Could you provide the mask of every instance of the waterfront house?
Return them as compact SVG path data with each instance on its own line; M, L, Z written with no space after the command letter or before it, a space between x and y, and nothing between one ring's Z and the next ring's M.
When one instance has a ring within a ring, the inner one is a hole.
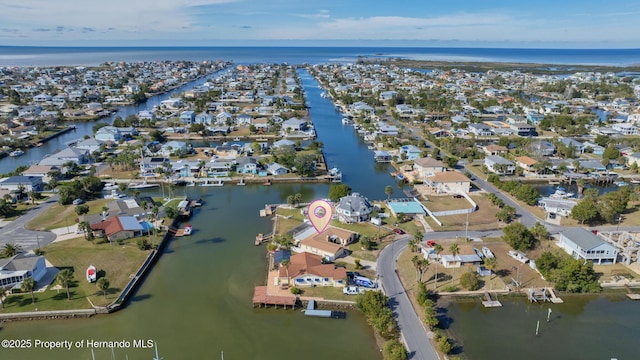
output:
M154 113L148 110L141 110L140 112L139 110L138 116L139 120L146 120L155 121L156 118Z
M287 174L290 171L287 168L277 163L272 163L268 165L266 169L269 174L274 176Z
M515 165L510 161L502 157L497 155L491 156L486 156L484 164L488 170L494 173L502 175L509 175L514 173L515 169Z
M559 199L547 197L544 197L538 200L538 206L542 208L547 214L556 214L560 216L569 217L574 206L577 205L577 201L569 199Z
M618 132L623 135L637 135L638 131L637 127L629 123L615 123L612 125L612 129Z
M541 141L536 141L530 144L525 148L530 153L540 156L552 156L556 152L556 148L554 144L548 141L539 140Z
M386 163L391 162L392 158L392 157L389 153L389 152L382 150L375 150L374 153L374 160L377 162L382 163Z
M99 129L94 136L96 140L104 142L110 141L113 142L117 142L123 138L122 134L118 128L113 126L104 126Z
M294 235L294 241L296 246L303 252L315 254L329 261L334 261L338 258L348 254L346 247L357 239L358 234L354 232L332 226L328 226L322 233L318 233L313 227L309 227L302 231Z
M0 259L0 289L19 289L23 280L31 277L37 283L44 277L47 271L44 256L36 256L22 253L12 257Z
M536 172L535 166L538 162L538 161L534 159L527 156L521 156L515 158L516 164L519 167L523 169L525 174L531 174Z
M427 185L427 189L430 194L458 194L469 193L471 180L466 176L456 171L446 171L444 172L439 172L425 178L425 185Z
M151 199L147 201L147 209L143 209L140 205L137 200L132 198L124 199L117 200L107 203L108 208L107 213L112 216L116 215L119 216L132 216L138 219L145 216L154 205L153 200Z
M627 164L630 166L634 164L635 164L638 166L640 166L640 152L635 152L625 156L627 160Z
M0 180L0 189L4 189L12 191L18 191L21 189L28 193L32 190L38 191L38 192L43 190L43 186L42 177L36 176L11 176Z
M193 124L195 120L195 113L196 112L188 110L190 111L185 111L181 112L179 119L180 123L184 124L189 125Z
M113 216L105 220L91 225L91 229L95 236L101 237L105 237L110 241L116 241L122 239L126 239L141 236L143 235L143 227L134 216Z
M93 138L87 138L89 139L84 139L75 144L75 148L83 150L87 150L89 153L93 153L100 150L101 146L101 145L106 142Z
M304 120L299 119L295 118L290 118L292 119L285 120L282 124L282 130L286 132L287 131L304 131L308 129L308 125L306 121Z
M272 144L272 148L289 147L293 147L295 146L295 142L287 139L282 139L277 141Z
M580 227L574 227L560 233L559 238L558 245L570 255L576 259L582 259L586 261L591 261L595 264L615 264L617 260L618 250L616 247L608 243L590 231Z
M42 178L42 183L48 183L51 179L49 175L51 173L59 173L59 168L55 166L47 166L43 165L33 164L26 170L22 172L22 176L32 177L30 176Z
M38 164L43 165L57 166L59 167L70 161L75 163L79 165L85 164L88 160L89 156L89 151L85 149L79 149L74 147L70 147L64 149L41 160Z
M236 172L243 174L257 174L259 166L257 159L253 157L248 157L240 157L236 159Z
M400 153L402 158L402 154L404 154L404 159L409 160L415 160L419 158L421 154L421 150L415 146L413 145L404 145L400 147Z
M378 133L379 135L388 136L397 136L399 131L398 127L389 124L385 122L379 122L378 125Z
M279 283L291 285L298 287L327 286L341 287L345 286L345 282L347 276L345 268L336 266L333 264L322 264L322 256L306 252L302 252L291 256L287 267L281 265L279 268ZM292 284L288 284L291 279Z
M194 122L198 124L202 124L206 126L208 126L212 124L214 119L213 115L205 112L204 112L195 116Z
M186 143L181 141L169 141L161 146L160 150L157 153L166 157L170 156L171 154L178 153L182 153L186 152Z
M583 144L582 143L571 138L563 138L559 140L562 143L567 147L571 147L575 148L578 153L584 153L585 148Z
M343 223L357 223L367 221L370 219L371 212L373 211L373 207L367 198L356 192L341 198L335 208L338 216L338 220Z
M446 171L445 165L440 161L431 157L425 157L414 160L414 171L417 173L416 176L419 180L423 180L427 177L440 172Z

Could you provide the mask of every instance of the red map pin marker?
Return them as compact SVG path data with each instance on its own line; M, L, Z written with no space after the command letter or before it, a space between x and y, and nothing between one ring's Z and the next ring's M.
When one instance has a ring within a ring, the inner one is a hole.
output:
M332 215L333 210L331 205L327 201L321 200L316 200L311 203L308 208L308 217L311 223L315 229L318 233L322 233L326 228L331 221Z

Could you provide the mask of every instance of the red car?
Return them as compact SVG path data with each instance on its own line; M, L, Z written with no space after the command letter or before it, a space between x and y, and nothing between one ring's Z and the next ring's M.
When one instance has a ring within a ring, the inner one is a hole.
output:
M405 231L399 228L395 228L393 231L397 234L399 235L404 234L405 234Z
M435 246L435 241L432 240L428 240L427 243L428 246L431 247Z

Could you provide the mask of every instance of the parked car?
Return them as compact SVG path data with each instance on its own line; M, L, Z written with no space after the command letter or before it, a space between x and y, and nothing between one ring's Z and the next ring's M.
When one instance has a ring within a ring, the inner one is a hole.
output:
M359 291L358 287L354 286L348 286L344 288L343 289L343 293L347 295L355 295L359 294L360 291Z
M427 245L430 247L436 246L434 245L436 244L435 241L431 240L427 240Z
M459 199L457 198L463 198L464 196L459 194L455 194L454 196L453 194L453 198Z
M400 235L405 234L405 231L399 228L394 228L394 230L393 230L396 234Z
M75 205L79 205L84 203L84 201L85 200L78 198L74 200L73 200L72 204Z

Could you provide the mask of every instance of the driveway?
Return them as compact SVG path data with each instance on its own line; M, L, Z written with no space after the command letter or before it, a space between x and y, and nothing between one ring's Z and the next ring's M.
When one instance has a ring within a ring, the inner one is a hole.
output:
M28 211L23 215L3 226L0 230L0 248L7 244L14 244L20 246L24 252L43 247L56 240L56 234L49 231L33 231L25 229L25 225L58 201L58 195L54 195L42 202L35 207Z

